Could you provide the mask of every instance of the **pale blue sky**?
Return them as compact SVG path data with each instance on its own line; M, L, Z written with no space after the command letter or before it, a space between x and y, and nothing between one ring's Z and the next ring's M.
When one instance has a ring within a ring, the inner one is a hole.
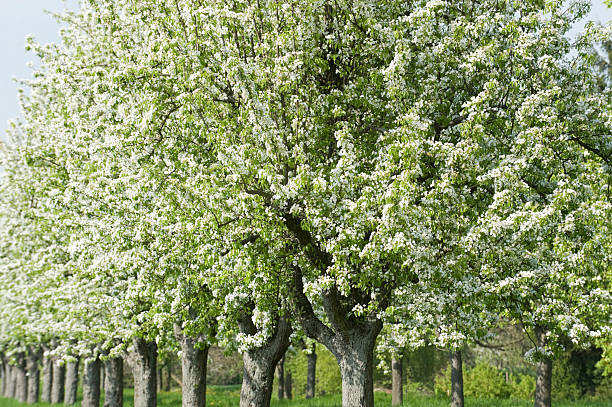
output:
M64 8L62 0L0 0L0 55L5 55L0 65L0 137L4 135L8 120L16 117L20 114L17 98L17 85L12 81L12 77L25 78L30 77L30 71L26 66L26 62L35 60L34 55L24 52L24 39L26 35L33 34L37 40L44 43L57 41L59 26L44 10L60 11ZM612 10L603 5L603 0L594 0L590 19L605 23L612 20ZM76 0L69 0L67 4L74 5Z

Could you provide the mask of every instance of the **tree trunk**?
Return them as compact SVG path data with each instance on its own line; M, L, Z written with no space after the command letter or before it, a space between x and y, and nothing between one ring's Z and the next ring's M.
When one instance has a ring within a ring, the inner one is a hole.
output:
M171 390L172 374L172 361L169 359L166 364L166 379L165 384L164 391L168 392Z
M53 370L53 359L49 357L43 357L43 367L42 374L43 372L42 382L42 386L41 401L47 403L51 403L52 386L53 378L52 380Z
M25 354L21 353L16 356L17 362L15 366L16 376L16 384L15 397L18 401L22 403L26 403L27 401L28 379L26 365Z
M100 394L103 394L105 386L105 376L106 376L103 362L101 360L100 362Z
M133 348L129 356L128 361L132 369L134 380L134 407L155 407L157 402L156 380L157 368L157 344L154 342L147 342L140 338L136 338L133 344Z
M278 399L283 399L285 396L285 381L284 364L285 356L283 356L279 362L277 366L277 372L278 390L277 388Z
M332 352L338 361L342 379L342 407L374 407L373 388L373 353L376 335L358 335L349 331L346 337L347 342L340 342L333 348Z
M14 365L8 365L8 372L7 376L8 382L7 394L7 398L12 398L13 400L16 396L17 384L17 374L16 369Z
M277 321L277 326L274 335L265 343L261 347L247 350L243 354L244 369L243 372L243 379L240 397L240 407L269 407L273 385L275 369L278 363L286 351L289 345L289 338L291 331L291 327L289 322L284 317L280 317ZM256 334L257 330L252 321L250 313L244 313L239 320L239 327L241 332L250 335Z
M356 316L351 312L352 304L358 305L366 298L372 298L372 293L356 289L347 296L343 295L333 286L323 291L320 297L329 325L323 323L315 313L309 299L305 296L301 269L295 266L294 271L292 288L294 296L294 303L296 314L306 334L324 345L332 352L339 364L342 380L342 407L374 407L373 386L373 353L376 339L382 328L382 322L377 312L372 311L362 316ZM312 238L307 231L301 229L299 220L285 214L285 224L296 236L301 243L311 242ZM312 260L326 267L332 266L330 255L310 245L310 256ZM380 295L377 307L384 310L390 299L390 295Z
M5 394L6 379L5 374L5 362L4 357L1 353L0 356L0 395L4 396Z
M284 391L284 395L286 399L291 400L292 398L292 375L290 371L286 373Z
M451 407L463 407L464 405L463 378L462 361L462 355L460 350L450 353L451 371Z
M77 359L74 361L67 362L66 367L65 391L64 404L68 406L74 405L77 401L78 381L78 374L79 360Z
M83 386L83 398L81 406L84 407L99 407L100 401L101 362L97 356L94 360L85 361L84 366L82 388Z
M403 404L403 374L402 357L394 357L391 364L392 374L392 406L399 406Z
M158 392L164 391L163 390L163 368L162 368L160 363L158 362L157 382L157 386Z
M115 358L110 358L104 362L105 379L104 388L104 407L123 407L123 358L119 357Z
M60 360L55 358L53 365L53 372L52 374L53 380L52 384L51 401L52 404L56 404L63 403L64 399L65 372L66 370L65 366L60 364Z
M203 343L200 339L188 337L183 335L179 327L175 325L175 335L181 347L182 353L182 407L204 407L206 404L206 390L207 358L209 346Z
M536 387L534 401L534 407L551 407L552 367L552 359L542 356L540 360L538 361L536 369ZM543 351L546 344L546 329L542 327L536 327L535 332L538 345Z
M307 400L315 396L316 377L316 362L317 358L316 349L316 343L313 343L311 353L307 357L307 379L305 396Z
M27 360L28 383L27 398L27 403L30 404L38 403L39 399L40 385L40 377L39 362L41 355L40 350L30 351Z

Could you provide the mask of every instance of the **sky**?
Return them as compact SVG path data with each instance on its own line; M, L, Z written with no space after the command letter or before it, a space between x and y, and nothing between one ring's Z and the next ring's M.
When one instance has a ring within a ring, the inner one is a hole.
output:
M0 54L3 58L0 62L0 137L4 136L9 120L18 117L20 113L17 95L18 84L14 83L13 78L29 78L32 72L27 66L27 61L35 61L35 56L25 51L25 36L32 33L39 42L45 43L58 41L59 24L43 10L60 11L64 8L64 3L60 0L0 0ZM603 0L593 0L593 6L588 19L605 23L612 20L612 10L603 5ZM76 0L68 0L68 6L73 8Z

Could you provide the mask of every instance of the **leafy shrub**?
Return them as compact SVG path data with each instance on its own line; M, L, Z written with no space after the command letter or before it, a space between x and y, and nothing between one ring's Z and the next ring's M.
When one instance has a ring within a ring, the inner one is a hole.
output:
M521 374L517 375L512 375L510 383L510 397L514 399L522 399L526 400L530 399L534 397L536 381L532 376Z
M510 387L506 382L503 373L493 366L483 363L479 363L473 368L467 370L464 375L464 395L482 398L508 398L510 394Z

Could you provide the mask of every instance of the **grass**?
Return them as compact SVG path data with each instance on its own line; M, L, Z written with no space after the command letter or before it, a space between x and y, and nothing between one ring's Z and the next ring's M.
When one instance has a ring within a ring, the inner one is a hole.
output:
M207 390L207 406L214 407L234 407L239 405L240 386L210 386ZM341 395L327 395L308 400L299 399L291 400L279 400L273 395L271 407L341 407ZM404 398L404 406L413 407L448 407L450 403L448 397L428 396L413 394L406 394ZM524 400L504 400L496 399L492 400L471 398L466 398L466 407L533 407L533 402ZM592 401L553 401L553 407L612 407L612 402ZM158 397L158 407L181 407L181 396L179 391L161 392ZM375 394L375 406L391 406L391 398L389 394L379 392ZM133 407L133 389L124 389L124 407ZM0 407L24 407L25 405L13 400L0 398ZM37 403L34 407L50 407L48 403ZM80 406L80 398L76 406Z

